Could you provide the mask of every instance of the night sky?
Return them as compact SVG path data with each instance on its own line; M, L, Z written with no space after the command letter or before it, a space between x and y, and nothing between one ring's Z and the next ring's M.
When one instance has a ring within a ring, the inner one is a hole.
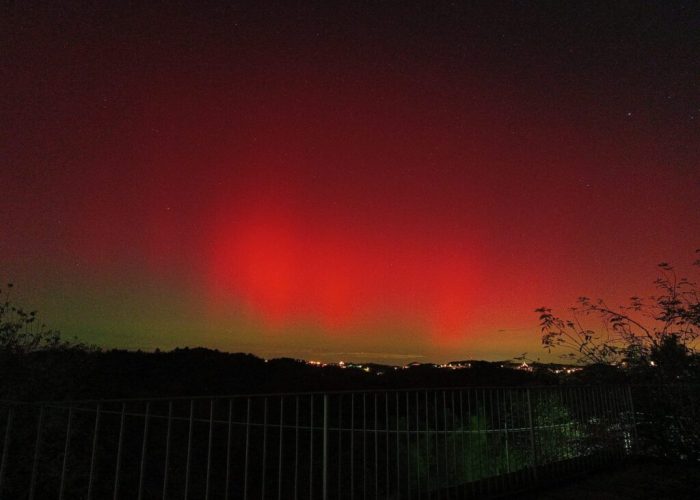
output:
M57 7L6 6L0 22L0 113L0 280L15 283L15 298L65 334L100 346L147 350L189 346L326 360L431 361L472 358L501 359L522 354L549 359L541 347L535 307L547 305L563 312L579 295L607 297L613 305L632 295L650 293L658 262L690 263L700 237L700 4L693 2L485 2L475 6L437 2L333 2L301 7L286 3L235 5L199 1L198 6L107 7L108 1Z

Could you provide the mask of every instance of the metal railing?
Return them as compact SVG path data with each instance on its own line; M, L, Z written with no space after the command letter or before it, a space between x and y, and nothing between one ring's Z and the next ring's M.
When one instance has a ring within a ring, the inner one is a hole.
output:
M180 499L275 499L480 498L526 488L545 476L575 474L630 454L636 439L630 389L620 386L557 387L527 388L476 388L252 395L221 397L28 403L0 402L0 498L59 499Z

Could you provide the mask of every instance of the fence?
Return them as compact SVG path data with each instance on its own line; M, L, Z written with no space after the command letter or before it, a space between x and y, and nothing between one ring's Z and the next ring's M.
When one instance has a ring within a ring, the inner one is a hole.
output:
M274 499L481 498L529 487L544 476L575 474L631 453L635 428L629 388L619 386L591 387L485 388L255 395L209 398L93 401L49 403L0 403L2 454L0 465L0 498L59 499L177 498L204 499Z

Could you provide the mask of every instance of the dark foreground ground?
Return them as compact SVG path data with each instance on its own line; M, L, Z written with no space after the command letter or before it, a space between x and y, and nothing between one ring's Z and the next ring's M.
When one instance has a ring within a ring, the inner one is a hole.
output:
M700 463L666 463L645 461L627 464L615 470L598 472L554 486L536 491L507 497L520 500L594 500L650 499L659 500L670 499L675 500L700 499Z

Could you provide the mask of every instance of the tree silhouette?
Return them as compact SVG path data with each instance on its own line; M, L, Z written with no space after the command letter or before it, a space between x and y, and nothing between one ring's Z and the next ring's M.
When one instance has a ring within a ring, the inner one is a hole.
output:
M60 346L62 342L59 332L47 329L46 326L37 322L36 311L26 311L22 308L15 305L11 302L11 294L13 287L11 283L6 286L5 290L0 290L0 351L6 354L21 354L54 347Z
M685 277L679 277L672 266L664 262L658 265L662 274L654 281L658 293L646 298L632 296L628 305L614 308L601 299L593 300L587 297L579 297L577 307L570 308L571 317L565 319L555 315L547 306L535 310L539 315L543 345L549 351L561 348L569 351L566 356L584 363L623 364L656 368L661 372L674 378L681 378L685 369L696 353L695 343L700 333L700 292L697 283ZM602 321L602 329L595 330L586 326L586 319L593 316ZM700 258L692 264L700 267Z

